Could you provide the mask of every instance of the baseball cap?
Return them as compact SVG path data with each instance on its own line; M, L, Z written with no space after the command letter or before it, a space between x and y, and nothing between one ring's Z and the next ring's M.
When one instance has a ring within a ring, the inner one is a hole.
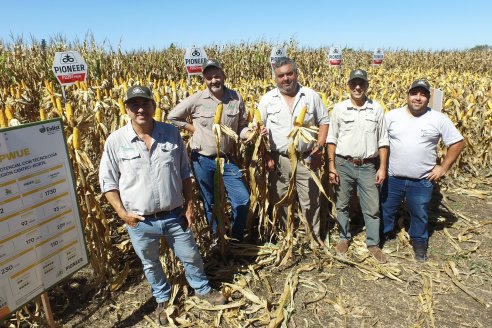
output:
M429 83L426 80L422 79L418 79L413 82L408 90L408 92L415 88L420 87L424 89L429 93L431 92L431 88Z
M359 78L367 82L368 82L368 79L367 72L363 70L359 69L355 69L350 72L349 80L347 81L350 81L356 78Z
M144 98L148 99L153 100L153 98L151 90L147 87L138 85L134 85L128 89L126 94L125 96L124 103L127 103L130 99L137 98Z
M204 72L207 68L212 67L216 67L222 70L222 67L219 62L213 59L207 59L202 65L202 72Z

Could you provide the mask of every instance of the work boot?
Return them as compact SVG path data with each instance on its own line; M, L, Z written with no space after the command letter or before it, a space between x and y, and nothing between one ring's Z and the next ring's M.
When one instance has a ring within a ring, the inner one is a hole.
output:
M412 240L412 245L415 255L415 260L418 262L425 262L427 259L427 245L428 247L427 241L416 240Z
M157 324L160 325L165 325L168 323L168 319L166 314L165 311L167 307L168 302L161 302L163 303L158 303L155 312L155 319Z
M197 297L201 299L206 301L212 305L221 305L225 304L226 300L222 293L220 291L212 290L207 294L203 295L196 294Z
M344 256L347 252L349 247L350 241L348 240L340 240L338 244L337 244L335 248L337 255Z
M387 259L385 255L377 245L372 245L374 246L368 246L369 253L380 263L386 263L387 261Z

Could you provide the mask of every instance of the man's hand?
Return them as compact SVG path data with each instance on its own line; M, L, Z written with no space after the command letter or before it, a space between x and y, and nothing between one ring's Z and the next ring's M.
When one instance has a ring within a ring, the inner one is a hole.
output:
M321 167L323 163L322 154L323 154L322 149L321 147L315 147L311 153L310 154L311 159L310 166L311 170L316 171Z
M329 179L330 183L334 184L335 185L339 185L339 176L337 170L334 168L330 168L329 173Z
M268 134L268 130L267 129L263 124L260 128L260 136L265 136Z
M386 168L383 168L381 167L377 170L376 175L376 179L375 184L378 186L382 185L382 184L386 178L387 173L386 172Z
M186 218L188 224L188 228L192 226L194 222L194 218L193 203L192 201L188 202L185 202L181 216L187 217Z
M440 165L436 165L429 174L426 179L430 181L437 181L446 174L447 170Z
M275 162L273 158L271 156L269 152L265 152L264 154L265 160L266 170L270 172L274 171L275 169Z
M119 213L119 216L128 226L132 227L136 227L138 223L138 222L143 221L146 219L142 216L132 212L126 212L126 211L120 215Z

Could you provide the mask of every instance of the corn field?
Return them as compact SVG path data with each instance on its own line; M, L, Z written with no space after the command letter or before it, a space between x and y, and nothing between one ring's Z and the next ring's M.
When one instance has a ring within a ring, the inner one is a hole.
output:
M83 224L94 277L92 284L108 295L120 290L134 270L125 259L132 251L126 231L99 191L97 176L99 162L107 136L128 121L123 102L125 91L132 85L139 84L151 87L157 104L155 119L164 122L170 110L186 97L205 87L200 78L194 77L188 82L183 60L185 49L173 47L160 51L154 50L125 53L119 50L105 48L88 39L77 44L55 39L48 44L35 41L28 44L21 40L8 44L0 44L0 128L58 117L63 120L69 152L72 160ZM433 87L444 91L444 111L451 119L465 138L465 150L443 182L449 188L466 188L492 175L492 51L457 51L435 52L398 50L385 52L384 64L379 67L371 66L372 53L345 49L342 68L331 68L327 61L327 49L300 48L293 40L282 45L298 66L300 83L320 93L329 112L334 104L347 98L346 80L351 69L359 68L367 70L370 80L369 97L378 100L387 111L405 105L408 86L417 78L426 78ZM242 270L254 277L258 268L287 266L292 254L300 254L309 243L302 234L291 231L285 239L279 236L276 244L269 243L274 230L267 212L268 203L266 179L261 156L261 140L256 139L246 143L237 143L237 156L251 191L251 202L248 223L248 235L258 235L258 245L237 245L231 250L238 256L253 256L256 260ZM262 95L275 86L269 61L272 44L260 43L204 47L208 55L222 63L226 76L226 85L242 94L247 109L253 113ZM305 264L288 275L283 291L273 303L257 296L248 287L248 281L239 275L232 283L224 283L220 286L226 296L237 294L233 301L220 308L221 320L231 327L251 325L279 327L290 319L289 305L303 272L314 270L317 264ZM90 67L87 81L66 88L66 102L62 97L61 89L51 70L54 52L78 50ZM197 191L195 197L198 222L194 228L195 236L205 259L210 255L210 239ZM399 280L400 270L393 266L383 266L370 262L369 264L351 263L372 278ZM174 282L172 303L181 307L202 309L207 306L182 295L186 293L185 281L181 279ZM26 306L10 319L11 326L19 326L24 322L43 325L42 310ZM184 271L167 247L162 247L163 261L168 277L182 277ZM178 316L173 322L177 325L206 325L201 321ZM208 263L211 281L219 281L225 273ZM331 203L322 198L325 219L333 220ZM432 280L422 272L421 278L427 292L432 285ZM433 319L430 312L423 311L424 322L432 327ZM332 191L322 174L322 182L328 197L332 199ZM433 305L423 290L422 308ZM447 263L447 272L452 277L452 264ZM182 136L186 142L190 137L183 131ZM440 156L446 150L439 148Z

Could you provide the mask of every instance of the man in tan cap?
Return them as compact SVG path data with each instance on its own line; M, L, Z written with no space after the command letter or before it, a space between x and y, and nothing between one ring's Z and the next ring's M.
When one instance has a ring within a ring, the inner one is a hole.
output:
M349 228L349 203L353 188L357 188L366 229L366 244L369 251L374 258L382 263L386 262L386 257L379 247L380 238L379 195L378 187L386 179L386 165L388 153L388 139L384 117L384 110L379 103L368 98L366 94L369 84L367 74L364 70L357 69L351 71L347 84L350 94L350 98L335 105L331 119L331 125L328 133L329 175L330 182L335 185L337 219L340 230L340 240L336 247L336 251L339 255L343 255L347 252L352 237Z

